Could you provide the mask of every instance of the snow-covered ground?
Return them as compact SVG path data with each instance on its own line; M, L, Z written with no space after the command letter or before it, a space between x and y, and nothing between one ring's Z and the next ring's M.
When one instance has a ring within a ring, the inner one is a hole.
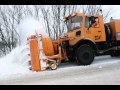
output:
M120 82L118 82L119 78L118 79L116 78L119 77L119 72L116 71L120 71L120 58L113 58L109 56L98 56L100 57L96 57L94 61L91 65L85 66L76 66L75 64L71 63L64 63L59 66L57 70L53 70L53 71L50 70L38 72L34 72L28 71L25 67L21 66L17 67L19 68L18 71L14 73L11 72L8 77L4 78L0 78L0 84L93 84L91 83L102 84L120 84ZM109 82L109 80L113 79L114 82ZM92 77L95 80L91 81L89 81L89 79L91 80ZM70 82L71 79L75 79L75 81ZM20 71L23 68L24 68L24 71ZM82 75L84 77L79 77ZM86 81L87 79L89 82L89 83ZM116 83L115 80L117 80L118 81ZM63 81L67 83L62 83ZM115 77L113 76L118 75ZM105 78L109 78L108 79L106 79ZM104 79L106 80L104 82ZM6 73L7 74L8 76L8 73ZM81 80L83 81L80 81ZM78 82L79 80L79 83Z

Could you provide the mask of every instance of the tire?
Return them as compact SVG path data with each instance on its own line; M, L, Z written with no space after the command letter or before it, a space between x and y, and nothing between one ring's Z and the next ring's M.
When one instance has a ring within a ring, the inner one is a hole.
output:
M76 54L76 63L79 65L89 65L93 62L95 55L93 48L90 46L85 44L81 46L77 49Z
M50 68L52 69L50 70L56 70L57 69L57 65L52 64Z

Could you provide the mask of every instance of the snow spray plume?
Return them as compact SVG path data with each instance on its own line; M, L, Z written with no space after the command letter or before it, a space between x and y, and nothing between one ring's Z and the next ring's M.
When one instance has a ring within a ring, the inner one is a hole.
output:
M30 60L30 56L28 54L30 53L29 49L29 45L26 45L27 41L27 38L31 36L31 35L35 35L37 31L38 34L42 34L46 36L47 36L47 34L43 28L42 29L41 23L32 17L26 17L28 18L23 18L18 26L17 31L17 32L19 35L19 40L20 38L18 45L20 46L18 46L13 50L6 56L0 59L0 72L1 78L5 77L6 76L12 76L14 74L23 74L29 72L28 65L28 61Z
M18 26L18 32L20 37L19 40L19 44L22 45L22 44L26 44L27 38L31 36L31 35L35 35L37 31L38 34L43 34L44 36L48 36L48 35L45 30L42 26L42 24L36 19L32 17L26 17L24 18L23 18Z

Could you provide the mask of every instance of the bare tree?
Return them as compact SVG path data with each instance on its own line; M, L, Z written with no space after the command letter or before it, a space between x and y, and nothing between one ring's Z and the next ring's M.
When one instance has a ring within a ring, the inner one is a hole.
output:
M76 11L77 5L49 5L47 9L45 6L43 6L41 7L41 11L43 15L45 27L46 27L46 31L48 32L49 36L50 36L54 39L55 39L59 36L62 35L65 30L65 25L63 21L63 18L67 15Z
M92 15L97 15L100 9L102 9L103 13L104 21L106 21L111 14L111 12L114 12L112 10L108 8L107 10L103 9L103 5L81 5L77 7L81 10L82 13Z
M18 23L19 25L20 21L20 20L22 16L22 6L12 5L13 6L9 5L7 6L0 6L0 21L1 19L0 26L0 31L2 42L3 44L4 42L4 49L5 47L4 52L5 55L6 53L11 51L12 49L16 47L16 44L15 44L17 40L17 37L18 33L16 31L16 27Z

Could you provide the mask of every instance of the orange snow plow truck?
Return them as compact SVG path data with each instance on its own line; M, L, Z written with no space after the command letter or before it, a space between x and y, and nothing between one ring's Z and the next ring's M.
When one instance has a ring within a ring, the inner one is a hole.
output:
M29 40L30 49L31 63L31 70L34 71L40 71L48 69L46 68L50 68L53 70L57 69L57 66L63 62L61 61L69 61L74 62L79 65L90 65L93 61L95 56L106 55L111 55L111 57L116 57L120 55L120 20L113 20L107 23L104 23L103 19L103 15L87 15L80 13L74 13L65 18L65 22L67 26L67 31L69 31L62 36L58 37L58 39L54 41L49 37L44 37L44 36L40 34L31 36Z

